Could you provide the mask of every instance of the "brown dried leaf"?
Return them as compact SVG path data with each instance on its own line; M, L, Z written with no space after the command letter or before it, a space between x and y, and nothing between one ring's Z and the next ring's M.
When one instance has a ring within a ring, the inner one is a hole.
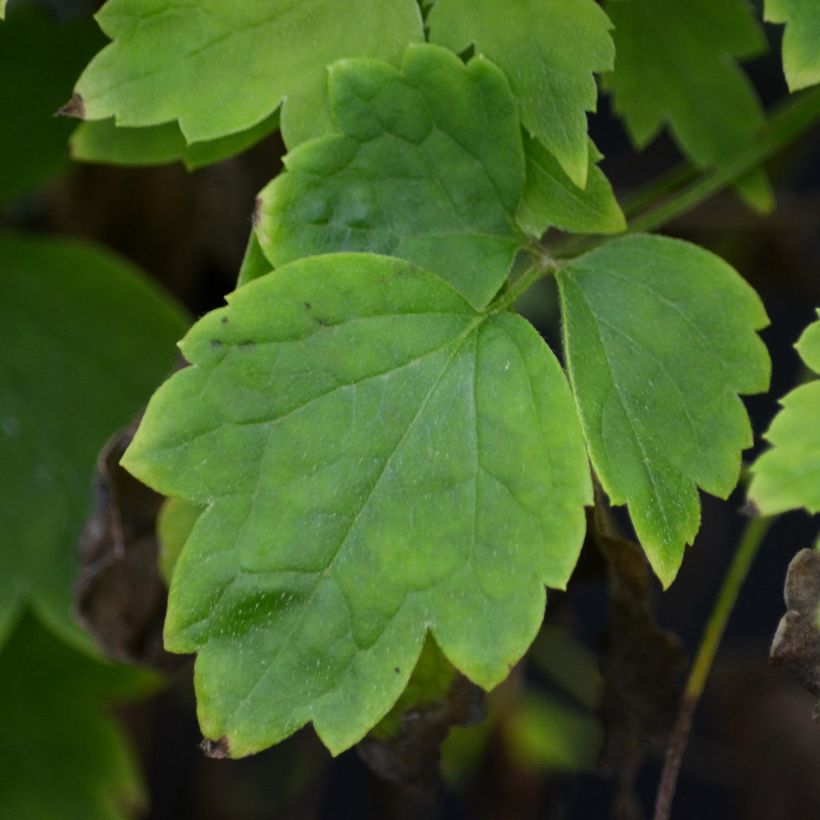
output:
M820 630L818 626L818 611L820 607L820 551L806 548L797 553L790 563L787 573L784 594L787 611L779 623L771 648L770 659L772 664L785 668L808 691L816 697L820 697ZM815 719L820 718L820 703L815 709Z
M92 511L79 542L80 571L75 593L75 610L81 622L93 637L104 654L112 659L167 669L178 667L182 659L163 651L162 629L166 608L167 591L158 571L157 557L156 518L163 498L139 482L118 464L132 438L135 424L108 440L100 455L94 480Z

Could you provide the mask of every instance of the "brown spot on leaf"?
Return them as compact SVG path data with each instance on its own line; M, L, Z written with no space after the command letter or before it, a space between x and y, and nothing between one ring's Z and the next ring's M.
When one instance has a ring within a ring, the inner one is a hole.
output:
M229 741L227 737L223 736L217 740L213 740L205 738L201 742L200 747L206 756L213 759L227 759L231 758Z
M118 463L133 438L135 424L111 438L101 452L94 477L92 510L79 542L79 577L75 592L75 609L79 619L90 633L104 654L113 659L168 669L178 667L183 659L163 651L162 630L168 593L157 569L158 544L155 531L156 518L163 499L124 470Z
M803 549L792 559L787 572L784 594L787 611L779 623L771 648L770 659L772 664L784 668L808 691L816 697L820 697L820 630L817 623L818 611L820 607L820 551L813 549ZM820 703L814 716L820 716Z
M55 112L55 116L67 117L81 119L85 119L85 104L81 95L74 93L69 101Z

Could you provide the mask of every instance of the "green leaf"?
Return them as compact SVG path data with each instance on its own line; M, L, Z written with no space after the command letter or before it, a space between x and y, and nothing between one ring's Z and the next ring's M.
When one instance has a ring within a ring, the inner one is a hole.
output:
M174 342L186 327L180 312L123 260L78 242L20 238L0 236L0 520L4 521L0 556L0 640L26 600L47 623L77 641L85 637L70 618L77 538L90 504L91 479L98 452L108 437L132 418L175 361Z
M586 112L595 110L598 91L592 73L611 70L615 53L609 31L611 25L606 15L593 0L436 0L428 19L431 40L461 53L471 45L501 67L506 74L517 98L522 121L531 134L552 153L571 180L579 187L585 187L588 169L588 150Z
M765 346L754 331L768 324L764 307L755 293L728 264L702 248L665 237L636 235L617 239L569 263L558 275L562 306L567 362L593 465L613 504L627 504L637 534L655 572L666 587L673 581L682 560L685 545L692 542L699 528L700 508L697 487L725 499L739 477L741 450L752 445L752 428L738 395L761 392L767 389L770 365Z
M774 23L782 23L786 25L782 46L784 71L790 90L795 91L815 84L820 83L820 4L815 0L765 0L765 20Z
M626 229L626 221L607 178L597 165L602 156L593 143L589 142L589 163L586 189L579 189L562 170L556 161L539 142L527 137L525 143L527 166L526 188L517 213L518 224L530 235L540 237L551 227L574 233L592 233L605 234L621 232Z
M102 30L114 41L94 58L76 85L87 120L115 117L117 125L129 127L153 126L177 120L187 142L209 141L249 129L269 117L284 99L281 130L289 147L325 132L329 126L326 108L326 66L340 58L366 56L398 61L407 43L423 39L420 10L415 0L348 0L342 9L335 0L315 0L298 3L287 0L245 0L233 4L218 0L109 0L97 15Z
M765 436L772 446L752 466L753 477L749 490L749 497L763 515L772 515L804 506L810 513L820 512L820 391L820 380L814 380L798 387L781 400L782 407ZM820 320L808 327L798 343L797 347L806 364L816 373L820 373Z
M47 632L29 614L21 622L0 654L0 793L3 797L3 815L16 820L126 820L146 804L133 754L116 723L103 710L114 700L120 701L144 693L154 682L148 674L99 662L73 650Z
M400 72L386 63L369 60L345 61L331 68L329 90L331 113L341 132L300 146L284 160L288 171L274 180L261 195L258 235L267 257L276 266L310 255L343 250L376 252L406 259L445 278L477 308L486 305L505 281L515 255L525 238L515 223L515 212L523 192L525 173L520 127L513 97L503 73L484 58L475 58L466 66L447 50L425 44L407 48Z
M171 652L198 652L196 676L200 722L204 733L237 758L276 743L309 721L334 754L350 746L391 709L406 685L429 631L452 664L485 689L499 683L535 636L543 614L545 585L563 588L578 557L591 490L581 432L566 380L557 361L532 327L513 314L479 314L436 275L385 256L342 254L299 260L236 290L227 307L203 317L181 343L192 366L174 375L154 396L123 464L156 490L206 506L173 573L165 642Z
M0 20L3 20L5 17L5 9L7 0L0 0Z
M665 123L685 154L700 168L717 167L754 141L764 121L763 110L751 82L734 59L752 57L766 49L765 37L746 0L630 0L626 2L610 0L606 8L615 26L614 38L617 54L614 73L603 78L614 94L615 109L623 118L633 142L641 149L654 139ZM738 183L738 192L754 207L764 211L772 207L772 194L763 171L757 171Z
M168 498L163 503L158 514L156 527L159 546L159 552L158 561L161 574L166 583L170 583L179 556L196 522L203 511L201 507L176 498Z
M116 126L113 119L85 122L79 125L71 136L70 144L72 157L75 161L131 166L161 165L179 161L190 171L218 162L247 150L279 127L279 110L248 130L210 141L188 144L176 122L141 128L121 128Z
M271 265L266 256L259 241L255 230L251 230L249 238L237 278L237 288L261 276L271 272Z
M68 159L67 143L72 127L71 122L53 115L70 94L72 80L99 45L100 37L91 21L61 24L38 9L13 9L7 21L0 29L0 111L4 112L0 135L0 204L37 187L57 171Z

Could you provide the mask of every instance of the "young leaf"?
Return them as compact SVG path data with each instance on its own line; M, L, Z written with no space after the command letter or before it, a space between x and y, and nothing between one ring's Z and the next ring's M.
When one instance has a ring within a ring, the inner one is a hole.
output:
M749 491L749 498L765 516L804 506L812 514L820 511L820 380L814 380L795 389L781 400L782 409L775 418L765 437L773 445L755 463L752 469L753 477ZM806 364L816 373L820 373L820 320L807 327L797 346Z
M522 121L531 134L549 150L575 185L585 188L588 170L588 150L586 112L596 108L597 90L592 73L611 70L615 53L609 31L611 25L606 15L593 0L436 0L428 19L431 41L446 46L459 53L471 45L501 67L508 77L518 101Z
M820 4L815 0L765 0L764 13L766 21L786 24L782 46L784 71L790 90L795 91L820 82Z
M3 113L3 121L0 127L0 204L39 186L68 161L67 141L73 126L64 119L53 115L70 93L72 79L99 46L100 37L91 21L60 23L39 9L13 9L0 31L0 109Z
M103 712L106 705L142 694L154 683L150 675L96 661L64 645L28 615L19 624L6 646L0 652L0 793L3 797L3 815L14 820L125 820L144 807L145 799L133 755L116 723Z
M8 237L0 237L0 519L3 523L0 586L0 640L24 601L28 602L48 624L80 641L83 637L69 616L76 563L76 541L91 500L91 480L98 452L109 436L127 423L139 410L154 387L170 369L175 358L174 342L186 327L180 312L124 262L87 245L74 242Z
M176 122L141 128L122 128L116 126L113 119L84 122L77 127L71 137L70 144L72 158L76 161L131 166L161 165L179 161L190 171L218 162L247 150L279 127L279 110L248 130L210 141L188 144Z
M754 140L764 121L763 109L748 78L733 58L747 58L765 50L766 40L746 0L630 0L626 2L610 0L606 8L615 26L614 38L617 54L614 73L605 77L605 82L614 93L614 106L623 119L634 143L641 149L651 142L665 123L684 152L701 168L718 166ZM757 209L766 210L772 206L772 194L762 170L741 179L737 187L740 194Z
M580 427L563 371L533 328L513 314L480 314L435 275L386 256L342 254L299 260L236 290L227 306L204 317L181 343L191 366L174 375L154 396L123 464L157 491L207 506L186 544L173 574L166 628L166 647L175 652L199 652L196 674L200 723L206 736L231 756L247 755L279 741L310 720L334 754L352 745L389 711L405 687L429 631L454 666L486 689L500 682L534 637L544 613L544 585L564 587L575 563L584 533L584 507L592 494Z
M626 227L626 221L607 178L597 165L602 156L593 143L589 142L589 163L586 188L581 190L567 177L554 158L535 140L526 136L525 143L527 174L525 191L517 213L517 222L530 235L540 237L551 227L574 233L593 233L604 234L622 232Z
M283 100L282 132L289 147L328 130L326 106L326 66L343 57L368 56L397 61L408 42L422 40L421 15L416 0L347 0L342 11L335 0L295 3L290 0L244 0L233 4L217 0L109 0L97 15L101 28L114 41L95 57L75 87L82 104L84 118L94 120L115 117L118 126L152 126L177 120L187 142L209 141L249 129L269 117Z
M756 294L728 264L702 248L665 237L636 235L617 239L577 259L558 274L568 366L593 465L613 504L627 504L639 539L656 574L667 587L672 582L682 560L685 544L692 542L699 527L700 509L697 487L725 499L733 489L739 476L741 450L752 445L752 429L738 394L760 393L767 388L770 366L765 347L754 331L767 325L765 310Z
M329 89L331 113L341 133L304 144L285 158L287 172L276 178L262 193L257 234L268 259L277 266L305 256L343 250L368 251L400 257L440 275L478 308L487 304L505 281L514 256L526 239L515 223L515 212L523 192L525 173L520 127L512 94L503 73L484 58L475 58L466 66L446 49L420 44L407 49L400 72L386 63L369 60L348 60L331 67Z

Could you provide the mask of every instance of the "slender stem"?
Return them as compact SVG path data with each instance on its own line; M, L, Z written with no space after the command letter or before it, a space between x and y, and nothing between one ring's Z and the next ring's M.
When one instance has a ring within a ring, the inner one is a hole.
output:
M655 206L660 202L694 180L698 175L698 170L688 162L683 162L626 198L623 207L624 214L630 220L644 211Z
M506 290L502 292L490 307L490 312L495 313L503 312L513 306L520 296L542 278L557 270L558 264L541 247L531 247L527 249L536 257L536 262L530 267Z
M672 172L633 198L642 204L653 201L656 197L662 200L642 215L631 221L628 230L632 232L647 232L656 230L707 200L758 167L806 131L820 119L820 86L793 96L773 114L761 132L759 139L716 170L706 173L667 199L666 194L686 177L683 169ZM555 257L570 257L590 250L606 242L610 238L574 236L554 249Z
M683 692L678 717L670 739L656 801L654 820L669 820L676 786L694 715L731 613L756 555L773 522L774 518L751 518L746 527L719 592L702 637Z
M702 177L670 199L632 222L630 231L649 231L654 230L693 208L755 169L811 127L820 117L820 89L815 88L789 100L771 117L757 141L713 172Z

